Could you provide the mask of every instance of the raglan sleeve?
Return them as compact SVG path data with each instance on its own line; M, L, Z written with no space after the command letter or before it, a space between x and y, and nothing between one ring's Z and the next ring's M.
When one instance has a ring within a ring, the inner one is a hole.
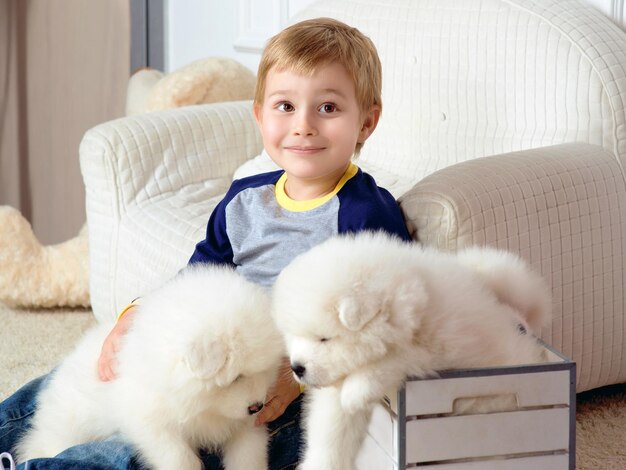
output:
M234 265L233 260L233 250L227 233L226 216L226 210L227 202L231 198L225 197L214 209L208 221L207 226L205 239L196 244L195 249L188 262L188 265L199 263L226 264Z
M408 231L403 214L396 200L386 189L378 187L372 177L363 173L359 181L355 178L354 186L348 189L340 200L340 207L338 219L338 233L355 233L363 231L383 231L396 236L405 241L413 241Z
M387 193L386 202L382 210L383 214L378 223L372 223L373 227L369 230L382 230L398 237L405 241L412 241L402 212L397 202L390 193L384 190Z

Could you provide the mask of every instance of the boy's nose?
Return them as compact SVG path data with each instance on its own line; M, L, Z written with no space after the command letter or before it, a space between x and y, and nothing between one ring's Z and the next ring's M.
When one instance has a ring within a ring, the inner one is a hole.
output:
M298 118L295 124L294 129L294 134L300 136L312 136L317 135L317 130L313 123L311 117L306 113L302 113Z
M315 130L311 127L308 127L300 126L295 129L294 130L294 134L299 135L303 135L307 136L314 135L316 134Z
M317 135L317 132L313 126L305 125L300 125L294 128L294 134L300 136L312 136Z

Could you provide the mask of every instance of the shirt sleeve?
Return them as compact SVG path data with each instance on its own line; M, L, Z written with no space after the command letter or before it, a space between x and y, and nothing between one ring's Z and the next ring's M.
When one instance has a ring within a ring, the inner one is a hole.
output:
M340 204L338 219L338 233L355 233L363 231L383 231L406 241L412 240L407 228L402 212L397 202L386 189L378 187L370 175L363 173L359 169L359 173L346 184L344 194L339 194Z
M225 212L227 197L216 206L208 221L207 226L205 239L198 243L188 263L190 265L197 263L228 264L233 265L233 252L226 228L226 216Z

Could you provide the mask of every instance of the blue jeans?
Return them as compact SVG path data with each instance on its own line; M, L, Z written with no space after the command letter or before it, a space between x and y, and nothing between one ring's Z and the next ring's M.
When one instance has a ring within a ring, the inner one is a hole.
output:
M138 470L142 468L131 445L116 435L106 440L79 445L70 448L53 458L32 459L28 462L28 466L20 463L15 470ZM0 404L0 452L14 452L14 446L22 433L29 428L35 410L37 393L44 387L50 375L46 375L30 382ZM296 466L301 447L302 435L300 424L301 397L290 405L282 416L268 425L271 437L269 451L270 470L293 470ZM200 455L207 470L218 470L223 468L218 456L201 451Z

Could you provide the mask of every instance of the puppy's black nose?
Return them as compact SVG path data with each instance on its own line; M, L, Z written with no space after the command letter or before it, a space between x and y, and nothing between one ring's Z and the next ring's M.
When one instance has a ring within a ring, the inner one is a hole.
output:
M262 409L264 405L262 402L258 402L248 407L248 413L251 415L258 413Z
M291 368L294 373L298 378L302 378L304 376L306 369L302 364L298 363L293 363L292 365L291 363Z

